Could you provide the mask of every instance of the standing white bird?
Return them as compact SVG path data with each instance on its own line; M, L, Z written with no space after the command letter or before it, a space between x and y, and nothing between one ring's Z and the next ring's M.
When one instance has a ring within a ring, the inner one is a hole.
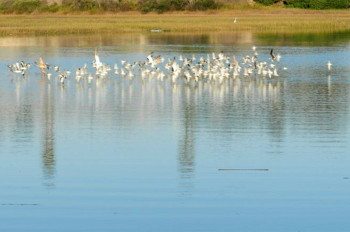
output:
M332 63L329 61L328 61L327 65L329 72L331 69Z
M234 21L234 23L237 23L237 18L235 18Z

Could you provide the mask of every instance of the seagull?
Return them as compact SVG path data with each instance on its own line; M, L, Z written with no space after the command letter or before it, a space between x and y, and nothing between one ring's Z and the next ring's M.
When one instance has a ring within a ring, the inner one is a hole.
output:
M277 54L276 57L277 62L280 62L281 56L280 54Z
M100 60L99 56L97 52L97 48L95 48L95 61L96 69L99 69L102 65L101 61Z
M143 81L147 77L151 78L155 77L160 81L166 80L166 77L170 77L173 84L176 84L178 79L183 79L187 83L195 82L220 81L221 84L232 78L234 79L242 77L252 78L269 76L271 78L280 76L279 71L288 69L285 67L280 67L278 62L281 57L279 53L274 53L274 49L270 49L270 57L265 61L259 61L256 52L259 48L252 44L251 48L254 55L247 55L239 58L234 55L228 56L222 51L217 54L213 53L196 57L197 54L193 54L189 57L180 54L172 59L168 58L168 62L164 63L164 58L160 55L157 56L152 52L146 55L147 59L142 61L130 62L124 60L120 60L121 66L118 67L119 64L109 65L102 63L96 48L94 59L91 66L96 69L96 75L89 74L87 64L82 68L77 68L75 71L76 84L85 79L89 85L96 79L96 84L104 78L108 77L108 72L114 69L114 73L123 77L137 77L139 73ZM42 72L44 77L49 80L53 77L54 73L58 73L58 80L63 86L68 80L72 71L65 71L61 72L61 67L52 65L52 72L49 64L45 63L42 57L35 64ZM24 77L24 72L29 69L30 65L22 61L7 66L12 73L21 73ZM329 60L327 66L330 71L332 65ZM139 72L137 70L138 66Z
M238 64L237 60L235 56L233 56L233 64L236 68L238 65Z
M162 63L164 60L165 59L160 57L162 56L158 55L154 60L154 63L157 64Z
M43 74L46 74L45 68L46 69L50 68L49 67L49 65L44 63L43 59L41 56L39 59L39 63L38 65L35 61L35 63L39 69L40 69Z
M60 67L58 66L54 66L54 71L56 72L60 72Z
M14 73L18 73L22 74L23 78L25 75L25 69L22 69L19 64L20 63L16 63L12 65L7 65L10 71Z
M64 84L64 80L67 79L67 75L64 73L59 75L61 85L62 84L63 85Z
M153 52L151 52L147 57L147 62L149 63L153 63Z
M329 72L331 69L332 63L329 61L328 61L327 65Z

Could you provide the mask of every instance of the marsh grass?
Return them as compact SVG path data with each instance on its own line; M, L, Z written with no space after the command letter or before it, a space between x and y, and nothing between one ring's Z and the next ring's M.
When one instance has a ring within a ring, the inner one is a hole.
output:
M158 29L164 32L181 33L231 32L248 31L259 33L322 33L350 31L350 13L346 10L336 10L320 11L288 9L272 9L268 10L235 10L196 12L189 12L158 14L143 14L136 12L128 12L116 14L108 14L92 15L88 14L66 15L57 14L5 15L0 15L0 36L41 35L89 34L105 33L148 32L153 29ZM236 16L239 23L232 23Z

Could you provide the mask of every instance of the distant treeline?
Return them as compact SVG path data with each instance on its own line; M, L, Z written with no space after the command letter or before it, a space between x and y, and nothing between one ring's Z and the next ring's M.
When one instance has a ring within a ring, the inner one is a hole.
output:
M174 11L189 10L191 11L200 10L219 9L222 4L215 0L60 0L56 1L52 0L47 1L45 0L0 0L0 13L31 13L35 11L40 12L59 12L67 13L77 11L101 12L110 11L108 12L129 11L136 11L149 12L154 11L160 13L168 11Z
M311 9L340 9L349 8L350 6L350 0L282 0L284 1L278 0L253 0L256 2L260 3L264 5L271 5L279 3L283 3L283 5L290 7L302 8Z
M207 10L220 9L238 2L240 4L244 0L0 0L0 13L20 13L47 12L59 12L66 13L82 11L87 11L93 13L104 12L133 11L140 11L146 13L151 11L160 13L170 11L181 11L185 10L192 11L200 10L202 11ZM256 2L263 5L271 5L279 3L289 7L307 8L314 9L326 9L349 8L350 4L350 0L283 0L253 0ZM246 0L245 3L253 1L251 0Z

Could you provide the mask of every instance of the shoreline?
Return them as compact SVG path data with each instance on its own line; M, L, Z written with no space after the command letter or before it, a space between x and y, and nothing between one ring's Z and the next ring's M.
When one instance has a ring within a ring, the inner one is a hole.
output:
M72 35L77 34L82 35L108 33L146 33L152 30L159 30L166 33L198 33L221 32L231 32L250 31L254 33L274 33L278 34L283 33L289 34L300 33L319 33L350 32L350 10L323 10L319 11L313 10L291 9L277 8L279 9L259 10L225 10L198 12L172 12L160 14L152 13L144 14L137 12L105 13L101 14L89 14L85 12L77 14L68 14L44 13L24 15L6 14L0 14L0 36L25 36L48 35ZM234 18L237 18L237 23L234 23Z

